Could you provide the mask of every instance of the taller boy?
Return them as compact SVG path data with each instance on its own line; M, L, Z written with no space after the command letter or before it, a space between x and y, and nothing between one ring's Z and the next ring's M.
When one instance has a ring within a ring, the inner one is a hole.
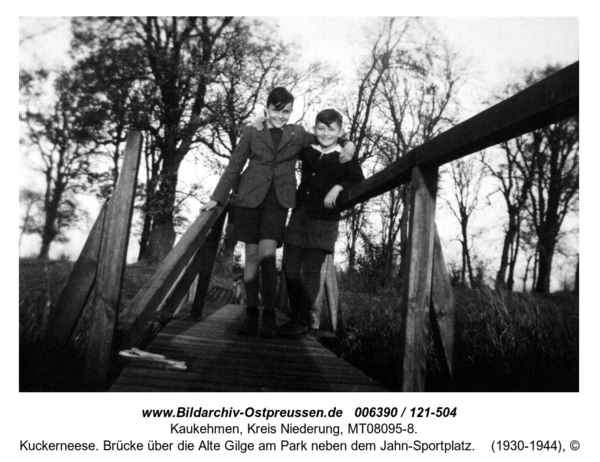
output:
M314 137L299 125L286 125L293 111L294 98L285 88L279 87L271 91L267 100L267 119L261 131L249 126L244 129L239 143L232 155L228 165L209 201L201 210L208 210L225 201L248 160L248 166L241 176L236 197L236 210L233 227L233 238L245 243L244 283L246 290L247 308L246 319L237 332L245 336L257 333L259 317L258 304L259 280L262 280L263 318L263 328L266 335L276 334L275 312L277 276L275 256L278 243L283 241L288 209L295 207L296 186L295 165L301 150L314 142ZM347 141L340 162L352 159L355 145ZM259 268L262 275L259 279Z

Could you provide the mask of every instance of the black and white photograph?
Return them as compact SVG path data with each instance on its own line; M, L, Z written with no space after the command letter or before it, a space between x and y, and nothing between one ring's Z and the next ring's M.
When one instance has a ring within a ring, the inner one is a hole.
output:
M77 451L158 451L176 456L198 450L221 457L240 452L346 457L368 451L398 458L400 452L474 452L468 456L532 451L583 456L584 442L574 431L551 434L549 401L556 400L561 419L580 419L568 403L583 397L585 368L581 329L596 304L580 297L580 101L580 13L485 15L457 14L409 14L399 5L394 14L365 14L320 14L317 7L289 16L270 8L226 16L99 16L26 14L19 17L18 175L10 189L19 196L18 275L18 336L7 351L17 365L9 380L19 401L38 400L57 410L72 397L80 403L93 402L114 419L137 426L141 417L166 417L171 431L137 429L139 443L123 432L45 444L42 431L20 437L19 453L64 450L60 445L79 444ZM477 428L482 403L493 402L493 412L512 412L516 430L471 441L466 428ZM528 421L515 412L531 400L532 409L545 409L531 421L543 421L535 436L522 434ZM459 434L437 444L444 432L423 426L437 417L445 429L462 416ZM469 419L459 406L472 398ZM583 268L591 269L588 245ZM185 435L224 432L232 435Z
M20 123L20 390L34 391L578 391L579 330L579 213L578 18L274 18L212 17L34 18L20 18ZM49 57L43 46L56 40L63 43Z

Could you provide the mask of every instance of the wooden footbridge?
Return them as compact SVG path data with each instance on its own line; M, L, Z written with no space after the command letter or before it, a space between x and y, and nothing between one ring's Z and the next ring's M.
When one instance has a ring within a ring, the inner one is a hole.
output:
M235 334L245 315L245 306L229 304L217 310L199 323L190 316L190 305L185 305L180 314L176 315L149 345L147 351L181 362L181 367L152 358L130 358L117 379L111 386L110 391L226 391L230 392L261 391L283 392L288 391L384 391L383 387L327 349L313 337L306 337L300 340L239 336ZM288 318L278 310L278 325Z
M121 310L120 299L142 141L141 133L131 132L128 137L121 174L112 198L102 209L58 302L50 312L45 342L48 368L60 361L83 311L91 313L84 359L84 382L88 390L109 391L384 391L383 387L333 354L312 337L299 340L236 336L235 330L245 312L240 305L211 306L205 302L212 270L226 215L227 204L200 215L134 298ZM403 391L423 391L425 387L427 341L433 338L450 382L453 374L454 310L451 290L435 225L435 207L439 166L451 161L578 114L579 106L579 66L577 62L456 126L410 152L388 167L342 194L339 202L345 209L410 181L411 189L408 273L403 283L401 344L405 346L397 361L403 367ZM140 353L134 349L145 335L149 324L156 325L163 319L170 319L166 326ZM329 287L330 313L339 313L331 277ZM115 381L111 379L111 372L119 361L126 364ZM193 298L189 300L191 285L196 280ZM283 313L278 313L278 325L285 320Z

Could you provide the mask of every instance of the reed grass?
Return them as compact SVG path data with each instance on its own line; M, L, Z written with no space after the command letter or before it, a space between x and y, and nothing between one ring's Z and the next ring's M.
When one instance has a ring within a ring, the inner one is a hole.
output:
M526 293L496 292L488 289L474 290L454 288L457 316L453 390L490 392L511 391L578 391L579 384L579 299L574 294L554 294L547 296ZM340 275L340 297L345 328L350 335L331 345L338 354L392 390L401 390L400 343L401 320L398 294L391 290L376 294L362 293L360 284ZM44 331L50 308L58 297L72 267L72 263L67 261L41 261L21 259L20 263L19 284L20 361L21 367L33 360L32 355ZM126 304L154 271L154 266L139 263L127 266L122 301ZM430 348L428 362L427 391L442 391L448 389L441 373L442 369L434 351ZM71 362L75 365L83 351L86 338L86 317L85 312L79 323L70 348L74 355ZM26 390L28 377L21 376L21 388Z
M20 391L73 391L79 389L80 383L82 359L86 344L89 320L89 312L86 308L80 316L64 355L63 369L57 372L55 377L52 381L38 375L39 365L45 360L42 341L50 311L58 299L74 263L67 260L47 261L32 259L20 259L19 282L19 355ZM123 307L133 297L154 271L155 266L143 263L137 263L126 266L125 277L122 291L121 300Z
M433 348L429 349L427 384L426 389L430 391L443 391L451 389L455 391L578 391L579 334L578 296L570 294L555 294L547 296L527 293L499 292L488 289L474 290L454 288L457 319L453 370L454 382L451 388L442 379L442 369ZM347 291L342 286L341 299L346 328L353 335L342 343L340 355L394 391L401 389L401 347L399 343L401 324L400 308L397 294L370 295Z

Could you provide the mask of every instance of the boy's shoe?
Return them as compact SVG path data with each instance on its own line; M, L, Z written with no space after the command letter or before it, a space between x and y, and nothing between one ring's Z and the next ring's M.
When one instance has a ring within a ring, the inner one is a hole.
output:
M263 320L262 327L261 336L269 338L275 337L277 333L276 318L274 309L264 309L263 312Z
M305 324L297 320L290 320L277 329L278 335L284 338L293 339L297 339L301 338L307 334L309 330L308 325Z
M246 312L246 317L242 325L238 328L237 333L239 335L256 335L257 329L258 331L259 313L258 308L254 306L248 306Z
M339 336L336 332L325 329L319 329L321 328L313 329L311 328L309 332L308 335L317 339L325 338L329 339L336 338Z

